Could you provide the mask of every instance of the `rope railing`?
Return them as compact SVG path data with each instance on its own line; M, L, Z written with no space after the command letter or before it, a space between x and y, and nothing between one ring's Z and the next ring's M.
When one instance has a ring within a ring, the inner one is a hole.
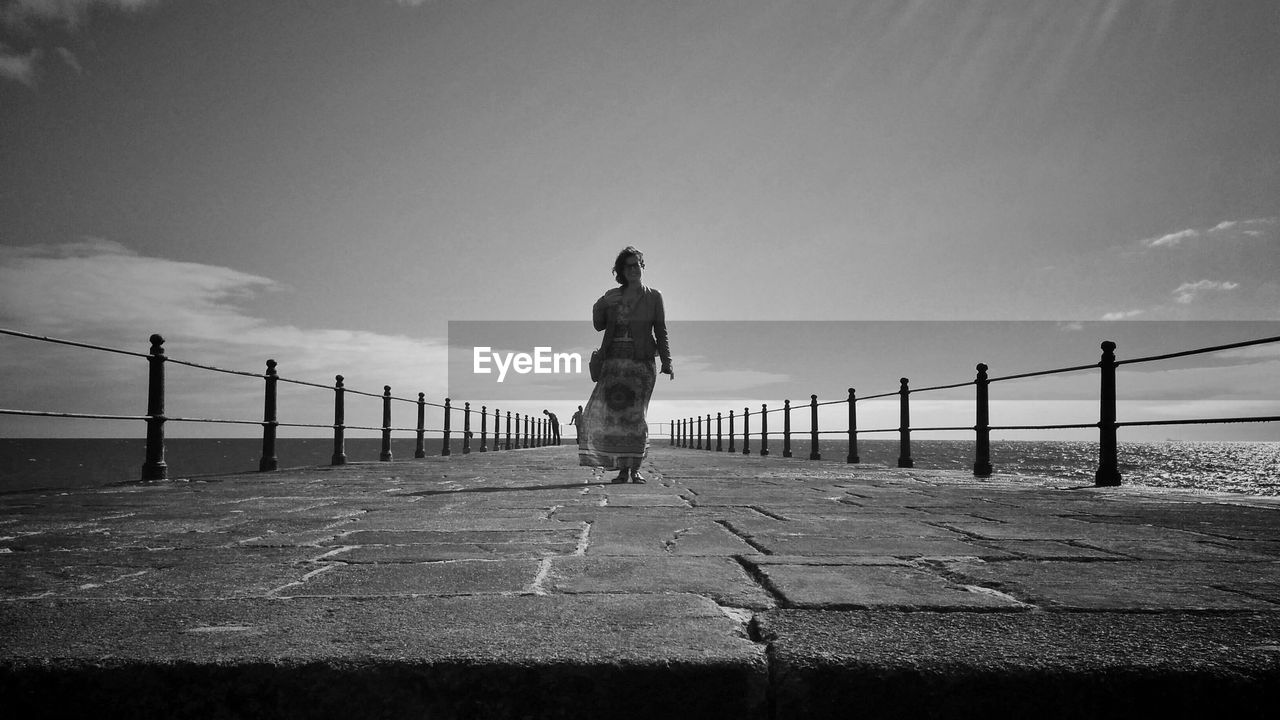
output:
M1096 363L988 377L988 365L979 362L974 380L912 389L907 378L901 378L899 390L858 397L854 388L849 388L847 399L819 402L817 395L810 395L810 460L821 460L819 436L826 434L846 434L848 439L847 463L859 463L857 440L860 434L899 433L898 467L909 468L914 466L911 450L911 432L975 432L974 476L989 477L993 472L990 453L990 431L1025 431L1097 429L1099 433L1099 457L1095 480L1096 486L1115 486L1121 483L1117 453L1117 428L1129 427L1277 422L1280 416L1262 415L1219 418L1191 418L1121 422L1117 420L1116 368L1125 365L1152 362L1279 342L1279 336L1163 354L1122 360L1115 357L1116 343L1108 341L1101 342L1102 356ZM1099 370L1099 421L1092 423L1068 423L1021 425L991 425L990 419L989 387L991 383L1019 380ZM962 426L912 426L910 418L910 395L956 388L975 387L975 424ZM757 417L761 426L757 434L760 456L769 456L768 414L781 412L783 416L783 457L792 457L791 401L784 399L783 408L770 410L765 403L757 413L745 407L742 413L728 412L728 453L740 452L736 442L741 439L740 453L751 455L751 417ZM711 436L711 414L706 415L706 435L704 444L702 416L670 422L670 445L684 448L724 451L723 427L726 423L722 412L716 412L714 449ZM899 399L899 426L865 429L857 426L857 403L895 397ZM820 430L817 411L821 406L847 404L849 420L844 430Z
M479 414L479 452L534 448L552 444L554 435L549 419L508 411L504 415L496 406L491 415L486 404L476 411L466 401L460 409L447 397L442 404L427 401L423 392L416 399L392 395L390 386L385 386L381 394L346 388L343 375L336 375L333 385L282 377L277 374L275 359L266 360L266 371L262 373L228 369L166 356L163 336L155 334L150 337L150 353L143 353L0 328L2 335L146 359L149 365L147 411L145 415L134 415L0 408L0 414L15 416L107 420L143 421L147 424L145 457L141 474L143 480L160 480L169 477L165 454L165 431L167 423L195 423L260 426L264 432L259 471L273 471L279 467L276 449L276 433L279 428L331 429L333 433L332 465L346 464L345 431L350 430L381 432L380 461L392 461L391 437L394 432L416 433L415 458L426 457L425 439L426 433L440 433L442 440L440 455L451 456L453 413L462 413L462 454L472 453L473 414ZM165 411L166 378L165 367L170 364L230 375L262 379L265 383L262 420L168 416ZM330 423L280 422L277 415L278 398L277 387L281 382L334 392L334 421ZM382 400L382 424L378 426L345 424L345 401L347 394ZM392 425L392 402L409 403L417 408L417 424L413 427ZM432 428L426 425L426 407L444 410L442 427Z

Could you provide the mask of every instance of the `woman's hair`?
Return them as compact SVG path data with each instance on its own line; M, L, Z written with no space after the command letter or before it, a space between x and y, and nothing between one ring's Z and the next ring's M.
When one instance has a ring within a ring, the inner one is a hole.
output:
M625 287L628 284L625 276L625 264L628 258L634 256L642 269L645 267L643 253L633 246L628 246L620 252L616 259L613 267L613 271L616 281Z

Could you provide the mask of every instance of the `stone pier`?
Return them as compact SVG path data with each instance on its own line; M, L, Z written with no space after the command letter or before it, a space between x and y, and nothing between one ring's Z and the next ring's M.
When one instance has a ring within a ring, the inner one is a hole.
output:
M647 484L614 485L576 465L575 448L565 446L75 490L0 494L0 703L7 717L660 718L1008 717L1261 716L1280 706L1280 504L1277 499L1142 489L1075 487L1065 481L996 475L988 481L950 472L724 454L655 446L646 464Z

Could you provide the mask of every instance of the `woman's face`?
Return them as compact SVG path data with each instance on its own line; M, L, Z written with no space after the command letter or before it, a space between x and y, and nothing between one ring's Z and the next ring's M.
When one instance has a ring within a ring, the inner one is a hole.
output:
M624 276L627 281L628 285L638 284L641 280L642 272L639 259L634 256L628 256L623 260Z

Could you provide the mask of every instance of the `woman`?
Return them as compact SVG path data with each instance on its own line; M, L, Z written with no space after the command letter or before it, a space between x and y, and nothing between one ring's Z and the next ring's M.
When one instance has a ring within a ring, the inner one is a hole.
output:
M613 483L645 482L640 467L648 448L647 408L656 380L655 356L661 357L661 372L675 379L669 349L662 296L658 291L644 286L641 279L644 267L643 253L629 245L616 258L613 273L621 287L609 290L593 306L593 322L597 331L605 331L600 350L605 359L595 387L586 405L579 433L580 465L620 470Z

